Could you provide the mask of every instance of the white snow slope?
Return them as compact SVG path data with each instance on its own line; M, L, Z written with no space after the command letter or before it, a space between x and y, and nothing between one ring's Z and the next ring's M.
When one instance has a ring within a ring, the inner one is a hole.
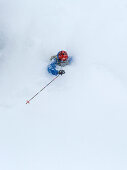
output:
M121 0L46 0L0 0L0 170L127 170L127 72L127 0ZM30 98L54 77L48 74L46 68L49 63L49 57L55 54L62 49L67 50L70 56L73 56L74 60L72 65L66 67L66 74L60 77L32 101L30 105L25 104L26 100Z

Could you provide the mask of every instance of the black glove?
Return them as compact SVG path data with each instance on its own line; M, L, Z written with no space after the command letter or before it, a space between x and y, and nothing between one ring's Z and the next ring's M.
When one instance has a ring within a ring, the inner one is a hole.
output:
M65 72L64 70L59 70L58 74L62 75L66 73Z

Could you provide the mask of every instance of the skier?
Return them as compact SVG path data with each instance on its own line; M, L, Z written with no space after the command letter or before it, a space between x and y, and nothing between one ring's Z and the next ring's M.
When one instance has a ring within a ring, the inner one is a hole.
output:
M57 76L58 74L62 75L66 73L65 72L63 69L58 70L56 67L59 66L61 66L61 68L65 66L70 64L72 60L73 59L69 56L68 55L66 51L61 51L59 52L58 53L58 54L51 57L50 60L53 62L49 65L48 66L48 72L52 74L53 75Z
M61 68L65 66L70 64L72 61L72 57L68 56L67 52L65 51L61 51L56 55L51 57L50 60L52 61L50 65L48 65L48 69L47 67L49 73L52 73L50 74L57 76L54 78L46 85L31 98L25 102L27 103L25 104L29 104L31 100L32 100L40 93L48 86L54 81L58 78L59 75L61 75L65 74L65 71L61 69L62 70L57 70L56 68L57 66L61 66Z

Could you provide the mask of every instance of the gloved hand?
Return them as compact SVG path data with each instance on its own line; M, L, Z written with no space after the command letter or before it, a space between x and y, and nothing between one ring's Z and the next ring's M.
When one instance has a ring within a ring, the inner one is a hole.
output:
M65 72L64 70L59 70L58 74L62 75L66 73Z

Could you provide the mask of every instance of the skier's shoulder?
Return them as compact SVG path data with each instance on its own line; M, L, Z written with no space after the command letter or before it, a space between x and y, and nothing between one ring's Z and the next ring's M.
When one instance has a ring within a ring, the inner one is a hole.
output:
M71 64L73 60L73 57L72 56L68 56L68 60L69 64Z

